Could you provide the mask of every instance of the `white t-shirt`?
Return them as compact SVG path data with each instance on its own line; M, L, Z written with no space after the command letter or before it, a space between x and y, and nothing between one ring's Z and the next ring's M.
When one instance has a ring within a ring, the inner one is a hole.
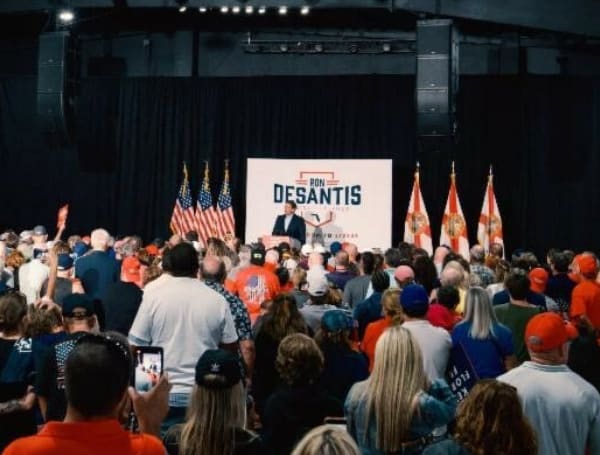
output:
M208 349L217 349L221 343L225 344L234 343L238 339L230 309L224 297L217 293L195 278L179 277L170 277L159 284L146 290L137 314L129 333L130 342L136 345L150 345L162 347L164 352L164 370L168 373L170 382L173 386L170 394L189 394L194 384L195 367L201 355Z
M26 296L28 304L33 304L41 297L40 293L43 282L49 277L49 268L38 259L34 259L19 268L19 283L20 291Z
M522 402L524 412L538 436L538 454L549 455L586 454L586 442L591 455L600 455L600 395L595 388L565 365L544 365L529 361L496 378L515 387Z
M448 332L442 328L433 326L426 320L405 321L402 326L410 331L417 341L421 349L422 353L425 372L431 382L436 379L444 379L447 365L452 344L451 338Z

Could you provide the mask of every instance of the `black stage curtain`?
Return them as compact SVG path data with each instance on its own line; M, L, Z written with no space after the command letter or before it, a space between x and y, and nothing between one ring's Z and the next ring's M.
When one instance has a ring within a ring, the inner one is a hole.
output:
M312 158L393 158L393 243L400 242L416 159L422 163L422 188L434 230L434 243L437 238L448 189L450 160L456 160L458 189L468 223L470 241L474 242L489 164L494 164L495 187L504 221L505 239L509 248L526 247L541 253L549 247L600 250L600 193L596 181L599 171L600 79L544 77L462 77L458 108L459 134L456 143L437 150L419 143L415 136L414 78L403 76L348 76L340 77L182 78L85 79L80 87L77 138L71 147L51 145L39 135L35 122L36 102L36 78L0 78L0 161L2 168L3 214L0 227L29 228L38 223L53 224L58 206L70 202L69 232L84 232L101 225L118 235L139 233L146 239L168 235L168 223L180 181L182 161L187 161L194 193L198 190L205 160L210 162L212 193L216 197L223 173L224 159L229 159L238 235L244 234L246 178L246 157ZM260 211L260 200L247 208ZM265 220L265 232L271 228L272 220Z

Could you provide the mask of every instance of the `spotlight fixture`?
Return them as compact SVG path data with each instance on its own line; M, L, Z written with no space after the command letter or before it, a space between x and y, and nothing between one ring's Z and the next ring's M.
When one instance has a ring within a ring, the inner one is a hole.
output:
M258 14L262 15L266 14L266 7L264 6L260 6L258 10Z
M284 43L280 45L280 51L284 53L288 51L288 45Z
M305 5L300 10L300 14L303 15L308 15L310 12L310 7Z
M178 6L178 11L181 13L183 13L187 11L187 6L188 0L176 0L176 2Z
M248 14L253 14L254 12L254 7L251 5L247 5L245 8L245 13Z
M236 6L232 7L232 10L231 10L233 14L239 14L240 12L240 6Z
M387 53L391 51L391 45L388 43L384 43L382 46L382 50Z
M73 11L69 9L65 9L58 12L58 19L63 23L69 23L73 21L75 16Z
M200 13L204 13L203 14L207 12L207 8L205 7L199 7L199 9L198 9Z
M321 44L316 44L314 48L315 52L319 53L323 52L323 45Z
M287 15L288 11L288 10L287 6L280 6L278 11L280 15Z
M229 7L227 6L222 6L220 9L221 13L226 14L229 12Z

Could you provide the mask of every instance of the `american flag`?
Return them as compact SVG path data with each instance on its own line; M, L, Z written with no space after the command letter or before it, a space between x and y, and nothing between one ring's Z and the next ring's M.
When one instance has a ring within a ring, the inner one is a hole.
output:
M218 217L212 201L212 196L210 188L208 162L205 165L204 175L197 202L195 215L197 231L202 242L206 247L208 238L217 236Z
M170 227L173 233L183 235L190 231L195 230L194 215L193 205L186 164L184 162L183 175L184 173L184 178L179 190L170 223Z
M229 181L229 173L228 164L226 160L224 179L222 183L217 203L218 203L218 221L219 235L221 239L225 240L228 238L235 236L235 219L232 204L231 191Z

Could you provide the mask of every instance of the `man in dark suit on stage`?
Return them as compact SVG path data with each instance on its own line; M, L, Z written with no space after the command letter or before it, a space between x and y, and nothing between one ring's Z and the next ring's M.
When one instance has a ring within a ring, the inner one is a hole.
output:
M300 246L306 243L306 228L304 219L301 217L294 214L297 207L296 202L290 201L285 203L284 210L284 214L277 216L274 227L273 228L272 235L288 236L295 239L300 242Z

